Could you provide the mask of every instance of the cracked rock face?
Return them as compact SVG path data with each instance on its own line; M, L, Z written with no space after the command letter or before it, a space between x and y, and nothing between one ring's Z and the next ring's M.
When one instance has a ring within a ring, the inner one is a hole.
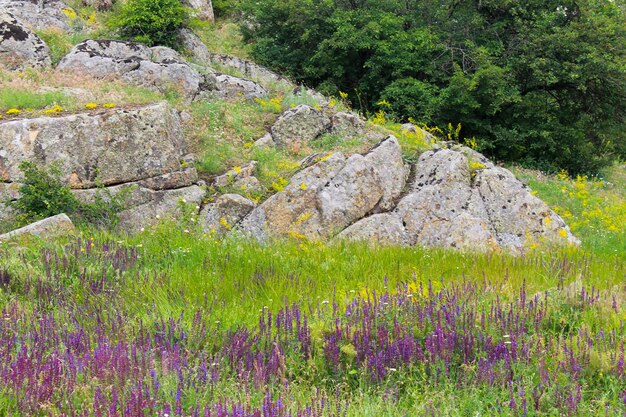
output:
M540 242L559 244L579 244L563 220L534 195L507 170L497 167L482 155L466 147L440 148L423 153L411 170L410 181L406 180L408 173L403 163L401 151L396 139L390 136L364 155L353 155L349 157L339 154L323 157L318 156L303 162L307 167L294 176L287 187L258 206L241 223L241 230L262 241L271 236L287 236L319 240L337 239L362 240L384 244L433 246L483 252L504 250L515 253L523 252L529 245Z
M331 120L321 111L307 105L299 105L292 109L287 110L280 116L271 129L271 134L275 143L280 146L291 148L304 145L320 136L322 134L328 132L331 127Z
M217 198L215 202L205 206L200 213L200 224L202 225L204 232L212 236L221 236L228 232L257 206L254 202L238 194L224 194Z
M49 48L41 39L19 21L10 13L1 10L0 15L0 66L4 67L10 70L19 70L30 67L41 67L50 66L51 62Z
M0 0L0 10L5 11L10 13L31 30L38 30L57 29L66 32L72 31L69 22L69 17L62 11L70 7L65 3L58 0Z
M331 238L351 224L364 217L369 213L391 207L394 199L400 195L405 183L405 171L399 144L394 137L389 137L365 155L354 155L349 158L340 153L318 157L316 162L296 174L284 190L272 196L253 211L242 223L242 229L261 241L271 236L289 236L325 240Z
M182 200L194 205L200 205L206 191L194 184L198 181L196 169L186 163L187 151L178 113L163 102L132 109L116 109L83 113L58 117L42 117L31 119L11 120L0 124L0 177L2 184L0 195L14 199L19 197L19 184L23 177L19 167L20 161L30 161L40 166L49 167L54 164L59 167L62 180L72 188L75 195L82 201L92 201L100 190L96 189L98 183L106 187L105 198L126 189L125 209L120 215L120 227L128 231L135 231L153 224L166 217L176 217L179 213L179 205ZM0 217L6 210L0 210Z

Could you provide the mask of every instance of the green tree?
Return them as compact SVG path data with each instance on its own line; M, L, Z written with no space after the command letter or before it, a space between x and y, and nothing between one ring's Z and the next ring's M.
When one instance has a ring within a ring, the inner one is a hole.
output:
M462 137L477 137L483 151L496 158L551 170L564 168L573 173L595 173L615 155L626 156L626 13L623 0L530 0L523 2L512 0L244 0L244 35L252 44L256 59L328 94L348 91L364 113L372 112L381 99L391 103L391 112L400 122L411 118L443 127L450 122L463 124Z

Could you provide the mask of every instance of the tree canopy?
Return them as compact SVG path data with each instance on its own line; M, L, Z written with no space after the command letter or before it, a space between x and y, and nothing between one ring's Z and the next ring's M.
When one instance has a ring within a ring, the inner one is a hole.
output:
M626 157L626 7L623 0L392 0L244 0L244 35L253 45L253 54L258 61L328 94L349 93L353 106L368 114L383 107L399 121L414 120L436 126L462 123L461 138L475 137L482 151L500 160L513 161L550 171L565 169L573 173L595 173L613 157Z

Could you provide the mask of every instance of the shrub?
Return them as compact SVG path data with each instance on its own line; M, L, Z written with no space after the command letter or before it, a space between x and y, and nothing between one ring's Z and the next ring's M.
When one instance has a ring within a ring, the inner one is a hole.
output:
M108 22L109 26L118 30L120 35L124 38L141 42L149 46L158 45L163 45L171 47L176 47L178 43L177 31L189 21L189 13L179 0L129 0L128 2L120 6Z
M18 212L18 222L24 224L62 213L66 213L75 220L94 224L100 226L112 227L118 222L117 213L123 209L130 189L130 187L114 195L100 183L91 203L79 201L67 185L62 182L60 169L55 165L47 169L38 167L32 162L24 161L19 165L24 174L24 180L20 190L20 197L9 204Z

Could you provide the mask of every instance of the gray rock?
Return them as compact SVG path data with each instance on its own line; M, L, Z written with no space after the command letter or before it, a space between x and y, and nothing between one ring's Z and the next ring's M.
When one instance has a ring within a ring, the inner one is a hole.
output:
M267 134L255 141L253 146L256 148L265 148L274 147L275 143L271 134L272 133L267 133Z
M483 203L477 190L472 189L470 171L467 158L461 153L446 149L428 151L421 156L416 166L415 180L411 187L412 192L401 200L396 210L405 223L411 243L427 246L451 247L468 250L483 250L498 249L498 244Z
M365 121L361 119L358 115L351 113L343 112L339 112L331 115L331 120L332 124L331 133L340 136L345 139L354 139L365 134Z
M391 213L385 213L375 214L358 221L343 231L337 236L337 240L366 241L384 245L395 245L402 246L409 245L411 241L399 215L393 212Z
M44 239L51 239L70 235L74 233L75 231L74 225L67 215L63 214L59 214L42 220L5 234L0 235L0 242L4 242L20 238L26 236L32 236Z
M224 194L217 198L215 202L207 205L200 211L200 223L206 233L215 236L221 236L231 230L247 215L256 207L256 204L250 200L237 194Z
M390 137L365 155L354 155L347 159L340 153L317 157L317 161L296 174L284 190L271 197L254 210L242 223L242 230L263 241L270 236L288 236L300 238L325 240L334 236L345 228L373 211L391 207L395 198L399 197L405 182L405 171L399 146L395 138Z
M349 158L344 166L317 195L317 204L325 231L324 235L330 236L342 230L372 211L378 211L387 210L393 207L394 201L401 193L405 184L405 172L401 149L395 137L392 136L382 142L364 156L360 155L354 155Z
M7 182L20 182L23 177L18 165L23 161L30 161L42 166L58 164L63 180L74 188L88 188L96 186L96 177L104 186L148 179L182 170L181 157L187 153L178 114L164 102L135 109L114 109L91 113L76 114L59 117L46 117L12 120L0 124L0 180Z
M0 66L4 67L10 70L19 70L30 67L43 67L51 65L50 52L49 48L41 39L30 30L22 24L11 14L4 11L0 11Z
M228 99L237 99L239 98L248 100L265 98L269 96L269 92L262 86L255 82L226 74L210 73L205 76L205 88L208 92L208 95Z
M247 193L263 192L264 188L262 184L259 179L253 176L241 178L235 181L234 186L235 189Z
M10 13L17 19L32 30L57 29L68 33L71 29L70 24L70 19L64 10L70 9L66 3L56 0L0 0L0 10Z
M236 70L245 76L257 80L262 83L268 83L281 82L292 85L287 79L268 69L253 62L241 59L230 55L220 54L216 54L210 53L207 49L208 56L205 57L204 51L201 52L198 48L199 53L197 57L202 61L206 61L207 64L212 65L210 64L232 68ZM191 49L186 44L185 46Z
M141 191L146 202L132 207L119 213L119 217L120 221L118 227L123 230L130 233L141 231L141 229L153 226L166 219L175 220L180 217L181 211L181 204L188 204L198 208L205 197L205 190L193 184L193 186L171 190L155 191L144 189Z
M495 167L488 169L482 169L476 173L475 184L485 204L487 213L500 243L505 249L522 250L528 245L545 241L550 243L573 244L577 245L581 242L572 234L562 218L555 213L542 201L530 193L529 189L516 179L510 171L499 167Z
M284 190L270 197L254 210L242 221L241 226L242 231L260 241L264 241L273 236L289 236L297 238L322 239L326 234L321 225L321 217L316 207L317 195L325 186L342 169L346 162L345 156L339 152L320 158L318 162L296 173Z
M256 161L252 161L247 164L232 169L222 175L218 176L214 179L213 184L216 187L224 187L230 184L233 184L237 181L254 175L255 170L258 163Z
M184 0L183 3L187 5L191 8L191 12L192 16L196 17L201 20L205 20L207 21L214 22L215 18L213 9L212 0Z
M271 129L271 134L274 140L277 145L292 148L304 145L320 136L322 134L328 132L331 126L331 120L321 111L307 105L300 105L292 109L286 111L280 116Z
M184 28L179 30L178 36L183 47L190 53L194 60L201 64L209 64L213 55L211 54L206 46L200 38L192 30L187 28Z
M173 63L171 62L186 63L185 59L176 51L168 47L162 46L157 46L150 48L151 54L151 61L158 63Z
M204 81L204 76L192 68L179 57L172 59L176 54L163 48L152 50L144 45L138 43L106 40L86 40L75 46L61 61L58 66L58 70L82 73L98 78L119 78L132 84L146 87L157 91L164 92L171 88L179 89L189 99L193 99L198 93ZM154 62L153 56L158 62Z

